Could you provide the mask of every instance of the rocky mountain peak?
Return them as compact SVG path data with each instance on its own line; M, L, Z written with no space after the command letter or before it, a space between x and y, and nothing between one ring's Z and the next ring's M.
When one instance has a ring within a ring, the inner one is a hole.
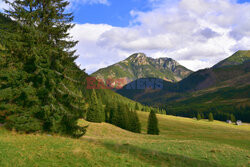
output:
M127 59L127 60L131 62L132 63L136 64L137 65L145 65L149 64L147 56L143 53L136 53L132 55Z
M135 53L126 59L108 67L103 69L101 69L91 75L93 76L97 76L104 79L107 78L126 78L127 82L130 82L140 78L144 78L151 77L164 79L164 80L172 82L176 82L181 80L186 77L190 74L192 73L192 71L182 66L177 62L174 60L170 58L154 58L148 57L143 53Z

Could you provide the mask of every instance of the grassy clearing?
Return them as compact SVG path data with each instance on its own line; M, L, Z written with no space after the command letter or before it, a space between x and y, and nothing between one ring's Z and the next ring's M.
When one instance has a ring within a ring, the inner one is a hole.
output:
M0 166L94 166L165 166L245 166L250 166L250 125L236 126L217 121L211 122L204 120L198 121L191 119L179 117L161 115L157 115L159 120L160 136L146 135L146 130L148 113L138 112L142 125L142 134L137 134L129 132L109 124L103 123L99 124L86 122L81 120L79 124L90 124L86 135L79 140L64 137L44 135L39 134L35 135L23 135L10 132L0 128Z

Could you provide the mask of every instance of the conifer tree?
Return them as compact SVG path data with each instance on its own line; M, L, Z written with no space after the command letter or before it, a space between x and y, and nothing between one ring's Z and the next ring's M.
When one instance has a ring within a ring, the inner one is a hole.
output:
M111 121L109 121L110 119L110 115L112 108L112 103L111 102L107 102L105 108L105 122L107 122L107 123Z
M201 116L199 112L197 115L197 120L201 120Z
M156 111L151 110L151 111L148 118L148 125L147 132L148 134L159 135L158 122L155 112Z
M120 127L120 123L121 125L120 120L119 109L120 111L119 107L120 108L119 102L117 106L117 104L115 104L110 116L111 122L111 124L115 125Z
M201 113L201 119L205 119L204 113Z
M109 121L109 123L114 124L113 122L114 120L114 116L116 116L117 109L118 107L117 108L117 103L115 102L111 102L110 105L111 105L110 108Z
M213 121L214 120L213 115L212 113L209 113L209 121Z
M132 117L129 119L131 119L130 122L132 122L132 126L130 127L132 127L131 131L137 133L141 133L141 126L138 115L136 111L132 111L131 114L132 112Z
M230 119L232 122L236 122L236 119L234 115L232 114L230 115Z
M139 104L137 102L135 105L135 110L140 110Z
M120 122L119 120L120 124L118 125L116 125L124 129L128 129L128 122L129 120L128 115L128 111L129 111L125 104L121 103L120 102L119 109L119 118Z
M90 102L87 114L87 116L86 120L90 122L100 122L98 123L102 122L102 115L101 117L102 108L100 104L99 105L99 100L97 98L95 90L93 88L92 93L90 97Z
M8 55L5 62L5 68L0 70L2 74L0 79L1 87L1 95L8 94L8 97L1 97L0 101L2 108L8 112L8 120L6 120L6 126L11 129L14 128L19 131L31 132L36 131L50 131L56 133L63 133L77 137L82 136L87 129L77 126L77 121L82 115L85 104L80 89L82 85L83 71L81 71L74 61L77 57L74 55L75 51L71 49L78 43L71 40L68 32L74 25L70 23L73 19L72 14L65 13L65 7L69 4L67 1L59 0L44 1L40 0L33 1L31 0L14 0L13 2L5 1L11 5L11 10L6 10L7 15L15 20L17 26L11 30L7 31L0 28L2 38L1 45L5 47L1 50L1 54Z
M105 117L105 109L101 99L100 97L99 102L99 110L100 122L105 122L106 118Z

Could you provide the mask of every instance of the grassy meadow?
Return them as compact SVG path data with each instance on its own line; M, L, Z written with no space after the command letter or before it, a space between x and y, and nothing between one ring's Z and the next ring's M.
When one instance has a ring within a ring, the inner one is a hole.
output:
M81 120L78 123L84 125L89 124L86 135L79 139L75 139L58 136L53 136L46 134L18 134L15 132L10 132L0 127L0 167L25 166L58 166L62 167L71 166L106 166L110 167L115 166L119 167L126 166L165 166L179 166L183 167L188 166L198 166L202 167L207 166L239 166L246 167L250 166L250 125L248 124L237 126L218 121L210 122L203 120L198 121L193 119L162 115L157 115L159 123L160 136L146 135L147 121L148 113L142 112L138 112L142 127L142 134L137 134L127 131L106 123L91 123Z

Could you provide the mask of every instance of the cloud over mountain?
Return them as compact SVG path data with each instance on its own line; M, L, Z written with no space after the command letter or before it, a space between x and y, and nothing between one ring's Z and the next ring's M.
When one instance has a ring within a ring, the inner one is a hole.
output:
M136 11L129 12L133 17L128 27L113 27L109 25L98 25L92 24L76 25L75 29L72 31L75 38L81 40L78 46L80 57L77 63L81 63L83 67L92 66L87 72L92 72L105 65L109 65L125 58L135 52L145 52L148 56L159 57L170 57L175 59L184 65L193 70L211 66L220 60L225 58L237 50L242 49L250 48L250 3L239 4L231 0L183 0L174 2L167 0L153 1L155 7L150 11L146 12Z

